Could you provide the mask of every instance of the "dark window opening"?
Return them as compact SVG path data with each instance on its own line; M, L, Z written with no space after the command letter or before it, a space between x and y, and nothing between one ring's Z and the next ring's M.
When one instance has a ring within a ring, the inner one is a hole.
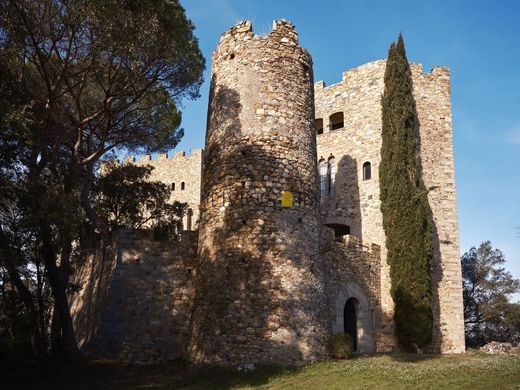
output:
M187 215L186 221L187 229L185 230L191 231L192 229L192 224L193 210L190 208L189 208L186 215Z
M315 119L315 125L316 133L319 134L323 134L323 132L324 122L322 118L317 118L319 119Z
M181 190L185 190L185 182L181 182Z
M328 179L329 191L329 195L334 195L335 193L335 183L336 169L335 158L331 155L328 160Z
M365 162L363 165L363 180L370 180L371 178L371 163L369 162Z
M354 298L349 298L345 304L344 311L344 333L348 334L352 338L353 342L353 350L357 352L357 319L356 306L357 300Z
M172 183L171 186L171 190L174 191L175 191L175 183Z
M341 242L343 236L351 234L350 233L350 227L347 225L340 224L336 223L332 223L330 224L326 224L324 225L328 227L334 229L335 236L335 240Z
M320 193L321 198L335 194L335 183L336 169L335 158L331 155L326 162L322 157L319 162Z
M330 130L334 130L343 128L344 126L344 116L343 112L339 112L332 114L329 118L330 125Z
M319 168L320 190L320 196L323 198L327 196L329 191L328 188L328 163L323 159L321 159L319 163Z

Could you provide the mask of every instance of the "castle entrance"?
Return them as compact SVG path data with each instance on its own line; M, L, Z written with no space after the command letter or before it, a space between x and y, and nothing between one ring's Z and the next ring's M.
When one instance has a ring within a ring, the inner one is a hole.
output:
M350 298L345 302L344 313L344 333L348 334L352 338L353 342L353 350L356 351L358 350L357 345L357 317L356 312L357 300L354 298Z

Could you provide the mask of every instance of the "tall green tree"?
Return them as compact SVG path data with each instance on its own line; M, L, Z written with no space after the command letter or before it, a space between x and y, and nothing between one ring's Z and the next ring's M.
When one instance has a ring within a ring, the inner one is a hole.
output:
M431 302L430 262L433 254L432 214L428 203L427 192L421 176L421 167L418 158L418 127L410 68L406 55L403 38L400 34L397 43L392 43L389 50L384 79L385 88L382 100L382 142L380 172L381 205L391 279L391 293L395 303L395 326L397 338L401 348L412 351L424 347L431 341L433 321Z
M141 151L158 151L174 147L182 136L181 119L178 103L185 98L196 98L202 79L204 61L193 33L194 27L177 0L0 0L0 63L7 69L18 91L22 91L29 125L20 130L11 126L0 134L0 145L16 147L17 164L4 169L1 178L8 186L19 190L15 199L0 199L4 206L24 211L22 221L30 220L35 244L45 264L45 273L51 287L54 304L53 337L56 352L65 357L72 357L78 354L67 297L68 280L72 270L71 255L85 222L91 223L105 243L110 239L110 230L99 214L92 189L97 164L102 157L114 150ZM15 254L12 230L2 221L3 264L13 264ZM13 124L18 116L10 115ZM4 149L6 157L12 151Z
M512 342L520 342L520 302L514 303L510 301L511 294L520 293L520 280L513 278L510 272L506 271L503 267L505 260L503 253L498 249L494 249L489 241L485 241L477 248L473 247L461 257L461 263L463 283L463 290L464 312L466 345L470 347L479 347L491 341Z

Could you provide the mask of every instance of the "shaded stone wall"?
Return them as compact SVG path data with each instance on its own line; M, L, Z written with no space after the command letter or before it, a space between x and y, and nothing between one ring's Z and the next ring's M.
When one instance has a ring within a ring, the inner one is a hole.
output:
M154 169L151 174L150 180L164 183L172 188L173 183L175 188L171 195L171 199L181 202L186 202L191 210L191 215L186 215L183 219L183 228L186 230L196 230L198 225L201 190L202 158L204 152L200 149L193 149L189 155L182 151L177 152L172 158L165 154L159 154L156 159L152 159L150 155L145 155L137 160L132 159L129 161L139 165L152 165ZM184 189L181 187L184 182Z
M187 339L190 312L193 295L197 238L195 232L183 232L181 241L154 241L152 231L142 230L138 231L120 231L113 248L107 252L104 261L98 250L95 256L90 256L82 268L76 272L76 281L82 288L74 296L71 303L76 333L82 350L92 356L101 356L131 362L151 363L174 359L185 355L184 343Z
M380 290L380 247L374 244L367 246L363 245L358 237L351 235L344 236L339 242L334 239L334 232L330 229L324 228L321 243L321 253L327 266L327 291L330 322L333 333L344 333L344 316L345 304L349 298L354 298L357 303L356 312L357 320L358 352L374 352L376 348L376 331L379 326L379 320L377 316L379 311L381 295Z
M322 357L329 329L326 322L326 298L319 252L319 233L315 136L313 126L312 61L307 51L299 47L297 34L291 24L283 20L274 23L273 31L264 37L253 34L250 22L243 22L223 34L213 55L211 87L204 159L203 190L199 244L199 269L192 321L192 343L191 356L193 360L225 364L245 362L265 362L288 363ZM284 209L280 205L282 190L294 193L295 207Z
M465 349L461 267L454 164L450 86L450 76L449 69L445 67L436 67L429 73L424 73L421 65L413 63L411 67L414 86L414 94L420 125L420 157L425 185L429 190L428 197L434 220L434 256L431 266L432 273L434 324L434 337L431 350L446 353L462 353Z
M99 332L100 328L104 326L103 321L103 314L105 310L108 297L114 269L117 263L117 252L116 245L112 244L104 250L98 249L93 253L86 256L84 261L75 271L71 279L71 285L80 288L71 298L70 307L77 342L80 349L84 350L92 344Z

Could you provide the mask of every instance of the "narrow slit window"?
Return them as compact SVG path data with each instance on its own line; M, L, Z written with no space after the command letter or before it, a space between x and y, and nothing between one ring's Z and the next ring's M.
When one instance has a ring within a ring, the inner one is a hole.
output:
M171 186L171 190L174 191L175 191L175 183L172 183Z
M324 125L323 118L317 118L319 119L315 119L315 123L316 133L319 134L323 134L323 129Z
M185 182L181 182L181 190L185 190Z
M365 162L363 165L363 180L371 180L371 163L369 162Z
M335 184L336 168L335 159L332 155L328 160L328 195L334 195L335 193Z

